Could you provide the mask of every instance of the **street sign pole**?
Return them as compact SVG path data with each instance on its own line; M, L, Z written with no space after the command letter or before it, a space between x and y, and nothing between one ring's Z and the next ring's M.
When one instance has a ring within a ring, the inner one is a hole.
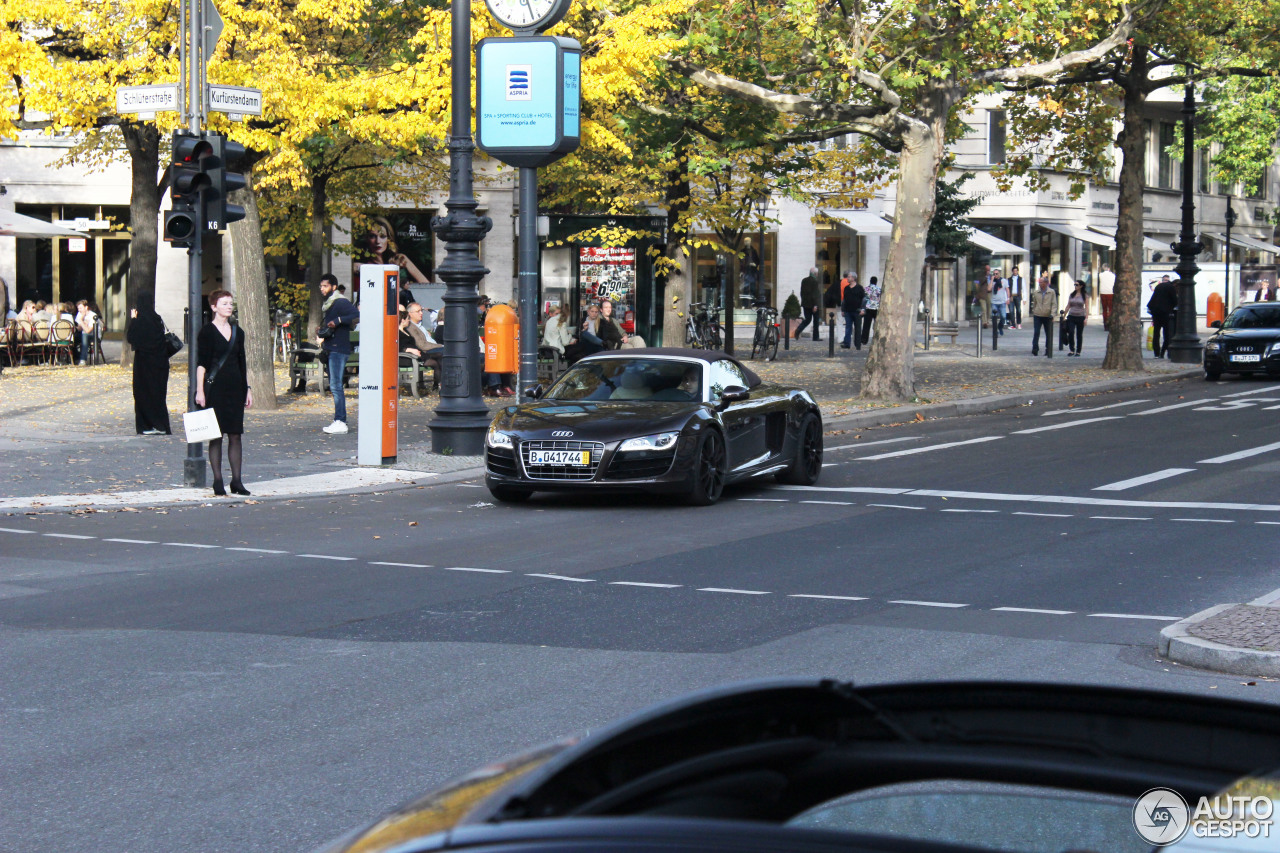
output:
M526 392L537 384L538 314L539 249L537 230L537 169L532 167L519 167L518 268L518 293L520 342L517 402L524 401Z
M203 202L197 201L197 223L189 250L188 313L187 333L188 369L188 411L196 411L198 352L197 336L202 324L202 284ZM189 4L188 28L179 40L186 39L189 63L186 76L187 87L186 96L188 128L197 137L202 130L202 78L200 71L203 64L202 39L197 36L201 33L201 8L204 0L187 0L180 5L185 7ZM206 467L201 442L188 443L184 467L184 484L189 487L202 488L206 485Z

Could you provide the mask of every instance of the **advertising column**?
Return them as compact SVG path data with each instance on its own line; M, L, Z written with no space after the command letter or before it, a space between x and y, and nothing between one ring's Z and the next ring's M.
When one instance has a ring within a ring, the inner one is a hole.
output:
M398 426L397 398L398 394L398 314L399 266L364 264L360 270L360 303L358 447L357 460L359 465L378 465L395 463L397 454Z

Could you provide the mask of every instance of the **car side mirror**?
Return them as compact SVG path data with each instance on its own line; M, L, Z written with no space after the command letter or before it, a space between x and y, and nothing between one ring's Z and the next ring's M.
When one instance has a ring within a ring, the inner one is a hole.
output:
M1218 320L1215 320L1209 323L1209 327L1214 328L1222 328L1222 321Z
M535 400L540 399L543 395L544 391L543 387L540 383L531 388L526 388L524 392L525 396Z
M722 410L730 405L734 403L740 402L750 399L750 390L742 386L728 386L721 393L717 409Z

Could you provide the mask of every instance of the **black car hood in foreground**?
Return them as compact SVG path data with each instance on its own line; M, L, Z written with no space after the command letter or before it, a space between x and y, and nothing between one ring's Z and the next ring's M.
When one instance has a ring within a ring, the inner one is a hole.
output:
M634 401L573 402L553 400L507 407L499 412L493 423L495 428L520 433L523 438L549 437L552 431L572 431L574 440L607 440L679 430L697 410L710 408L701 403Z
M956 851L964 849L938 827L912 826L911 837L872 835L844 825L840 831L780 825L817 806L876 789L930 782L1058 789L1077 797L1095 797L1128 803L1154 788L1173 788L1189 801L1225 790L1243 777L1267 775L1280 766L1280 709L1265 705L1156 692L1084 686L1005 683L934 683L860 687L832 681L783 681L716 689L641 712L579 741L567 741L485 769L411 803L326 851L504 850L831 850ZM1049 819L1064 800L1044 805Z

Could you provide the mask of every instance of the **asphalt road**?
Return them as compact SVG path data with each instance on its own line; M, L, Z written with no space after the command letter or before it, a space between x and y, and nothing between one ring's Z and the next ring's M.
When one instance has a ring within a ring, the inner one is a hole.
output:
M867 682L953 678L1020 679L1116 684L1278 701L1277 685L1189 670L1158 659L1154 640L1163 625L1217 603L1247 601L1280 586L1280 440L1275 429L1280 387L1261 381L1195 381L971 417L827 435L827 466L816 488L735 488L715 507L694 510L654 499L536 497L525 506L495 506L477 481L366 495L151 511L0 516L0 849L303 851L446 778L530 745L597 726L654 701L726 681L778 675L827 676Z

